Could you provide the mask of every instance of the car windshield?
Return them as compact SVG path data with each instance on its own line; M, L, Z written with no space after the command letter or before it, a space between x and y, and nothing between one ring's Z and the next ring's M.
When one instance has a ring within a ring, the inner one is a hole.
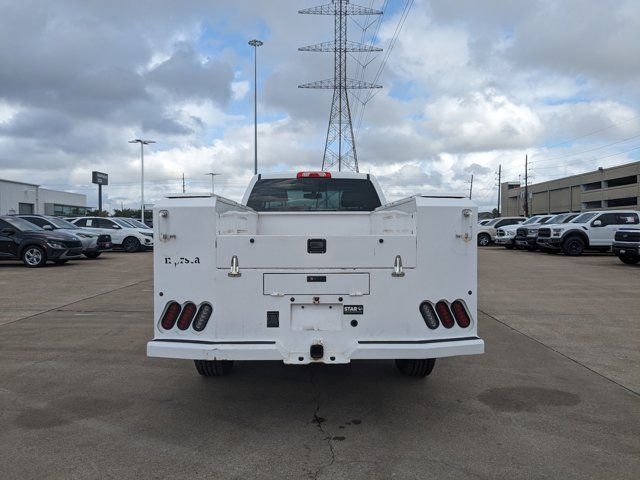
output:
M365 212L372 211L381 205L379 197L371 181L366 179L344 178L281 178L277 179L261 179L256 182L250 194L247 205L257 211L265 212L276 211L355 211Z
M561 215L557 215L550 218L545 222L543 223L550 224L562 223L562 222L565 216L564 214L559 214Z
M122 219L118 218L111 218L111 220L112 220L122 227L125 228L132 228L133 226L133 225Z
M535 216L530 218L521 224L522 225L528 225L534 223L536 223L539 219L541 217Z
M60 229L79 229L79 227L75 225L70 222L54 217L47 217L46 220L52 224L53 224L55 228Z
M484 226L492 226L496 224L500 219L501 218L498 218L494 219L485 224Z
M4 220L13 226L17 229L21 231L40 231L44 229L26 220L19 218L12 217L10 218L5 217Z
M549 223L549 220L555 217L543 217L539 219L536 223L540 224L544 224Z
M589 213L584 213L575 218L571 223L586 223L590 221L591 219L597 215L597 213L591 212Z

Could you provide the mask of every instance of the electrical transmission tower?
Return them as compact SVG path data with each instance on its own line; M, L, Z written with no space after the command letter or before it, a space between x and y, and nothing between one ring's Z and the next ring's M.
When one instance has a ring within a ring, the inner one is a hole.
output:
M334 23L335 39L331 42L326 42L299 48L300 51L323 52L334 52L334 78L303 84L298 88L333 89L333 97L329 120L322 166L322 170L329 170L337 164L339 172L345 167L358 173L358 162L350 109L348 89L363 89L382 88L382 86L363 81L347 78L347 56L349 52L380 52L379 48L347 40L347 29L348 17L352 15L382 15L382 11L350 4L348 0L333 0L330 4L299 10L299 14L334 15Z

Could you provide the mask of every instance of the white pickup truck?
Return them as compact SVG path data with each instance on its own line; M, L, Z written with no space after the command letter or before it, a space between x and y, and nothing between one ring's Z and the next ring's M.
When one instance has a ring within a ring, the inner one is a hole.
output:
M362 359L394 359L401 374L422 378L430 373L438 357L484 353L484 344L477 334L477 261L476 234L477 208L468 198L420 195L387 204L378 183L368 174L321 172L254 175L241 204L218 196L179 195L162 199L154 208L155 249L154 254L154 338L147 345L148 356L194 360L199 374L206 376L228 375L235 360L272 360L301 365L311 363L343 364Z

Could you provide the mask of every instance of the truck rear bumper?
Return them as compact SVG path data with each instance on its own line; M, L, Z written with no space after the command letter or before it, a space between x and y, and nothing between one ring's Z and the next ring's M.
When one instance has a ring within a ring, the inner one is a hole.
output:
M322 358L315 360L311 358L309 350L297 352L285 351L276 341L238 342L223 342L164 340L153 340L147 343L147 355L151 357L208 360L278 360L288 364L326 363L332 364L348 363L352 360L369 359L421 359L484 353L484 341L477 337L465 337L456 339L383 341L377 340L356 342L348 352L332 352L329 346L325 346L325 352Z

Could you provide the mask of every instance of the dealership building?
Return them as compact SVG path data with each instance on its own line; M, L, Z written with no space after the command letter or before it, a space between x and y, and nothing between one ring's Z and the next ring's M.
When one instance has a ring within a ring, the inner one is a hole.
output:
M529 208L529 214L551 214L592 210L621 209L640 209L640 161L611 168L602 168L586 173L535 184L528 186ZM525 215L525 187L518 182L503 182L501 186L501 216L518 216Z
M92 208L86 207L86 195L43 188L36 184L0 179L0 215L15 214L29 214L34 213L61 216L77 216L84 215Z

